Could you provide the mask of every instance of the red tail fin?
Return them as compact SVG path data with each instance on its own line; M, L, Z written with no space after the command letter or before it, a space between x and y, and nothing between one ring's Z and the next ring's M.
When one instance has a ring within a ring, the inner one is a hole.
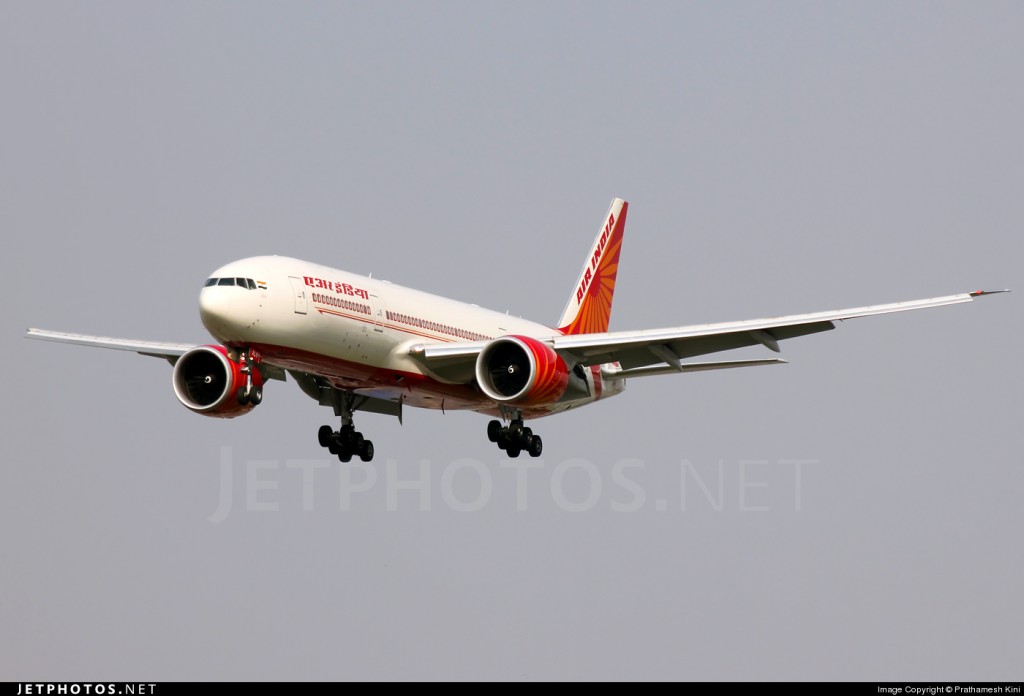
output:
M621 199L614 199L603 222L559 323L559 330L566 334L603 333L608 330L620 253L622 243L628 203Z

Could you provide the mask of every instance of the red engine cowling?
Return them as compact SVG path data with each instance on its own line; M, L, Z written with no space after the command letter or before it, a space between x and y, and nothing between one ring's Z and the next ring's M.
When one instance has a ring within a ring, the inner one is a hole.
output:
M495 339L485 347L478 357L476 365L476 375L477 381L484 393L495 401L519 405L549 404L557 402L565 392L568 384L569 372L565 362L550 347L532 338L521 336L506 336Z
M210 417L231 418L249 412L254 407L252 403L239 404L238 391L246 385L246 376L241 370L242 364L233 359L225 347L218 345L207 345L194 348L185 353L175 363L172 380L175 395L182 404L194 412ZM262 388L262 378L258 369L253 369L253 386Z

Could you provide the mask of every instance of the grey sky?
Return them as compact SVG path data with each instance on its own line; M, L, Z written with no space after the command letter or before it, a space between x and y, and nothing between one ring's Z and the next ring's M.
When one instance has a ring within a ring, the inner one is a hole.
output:
M1021 679L1023 600L1020 297L1009 294L969 305L856 321L782 346L790 365L634 381L623 397L534 425L546 442L542 468L528 470L526 511L517 511L517 474L486 439L481 416L408 411L404 422L365 414L356 423L377 445L376 484L341 511L340 465L316 445L316 427L335 420L291 384L272 383L256 413L227 422L192 415L174 400L167 364L135 355L23 341L26 326L158 340L207 341L195 307L201 281L223 262L264 252L302 257L545 321L555 321L611 197L631 201L612 328L641 328L829 309L1023 284L1024 162L1024 4L1006 3L112 3L0 3L0 227L4 234L4 452L0 486L0 679L234 679L465 678L540 679ZM415 491L397 491L397 511L388 510L387 471L406 481L429 472L428 512ZM493 493L479 512L454 511L443 483L465 501L480 493L480 468L492 473ZM223 447L234 471L232 514L216 525ZM303 511L303 472L288 460L319 460L312 511ZM646 495L639 511L615 511L636 498L612 476L624 471ZM590 510L568 511L591 492L589 472L603 485ZM276 484L245 507L252 481Z

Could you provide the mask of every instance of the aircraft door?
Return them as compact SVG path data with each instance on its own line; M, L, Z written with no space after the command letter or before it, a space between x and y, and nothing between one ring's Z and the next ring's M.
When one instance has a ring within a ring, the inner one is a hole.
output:
M383 332L384 328L384 322L386 318L386 308L383 301L378 295L370 294L369 296L374 332Z
M291 284L293 289L294 303L294 313L303 315L307 314L308 302L308 296L306 287L302 279L297 277L290 277Z

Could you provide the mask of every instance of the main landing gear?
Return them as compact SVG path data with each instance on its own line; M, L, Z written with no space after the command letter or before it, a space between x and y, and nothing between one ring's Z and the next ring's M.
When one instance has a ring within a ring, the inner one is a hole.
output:
M328 425L320 426L318 433L319 444L338 457L341 462L349 463L356 454L362 461L367 462L372 461L374 454L374 444L355 429L353 422L354 405L357 397L353 393L337 390L333 391L335 413L341 417L341 428L336 432Z
M337 456L341 462L349 463L356 454L364 462L372 461L374 454L374 446L372 441L368 440L350 424L340 426L340 430L334 432L329 424L321 426L318 432L318 439L321 446L326 448L333 454Z
M532 429L524 426L523 421L517 418L511 421L507 427L503 427L500 421L494 419L488 423L487 430L488 439L497 444L500 449L505 450L509 457L514 458L518 457L522 451L528 452L531 457L539 457L544 449L541 437L533 434Z

